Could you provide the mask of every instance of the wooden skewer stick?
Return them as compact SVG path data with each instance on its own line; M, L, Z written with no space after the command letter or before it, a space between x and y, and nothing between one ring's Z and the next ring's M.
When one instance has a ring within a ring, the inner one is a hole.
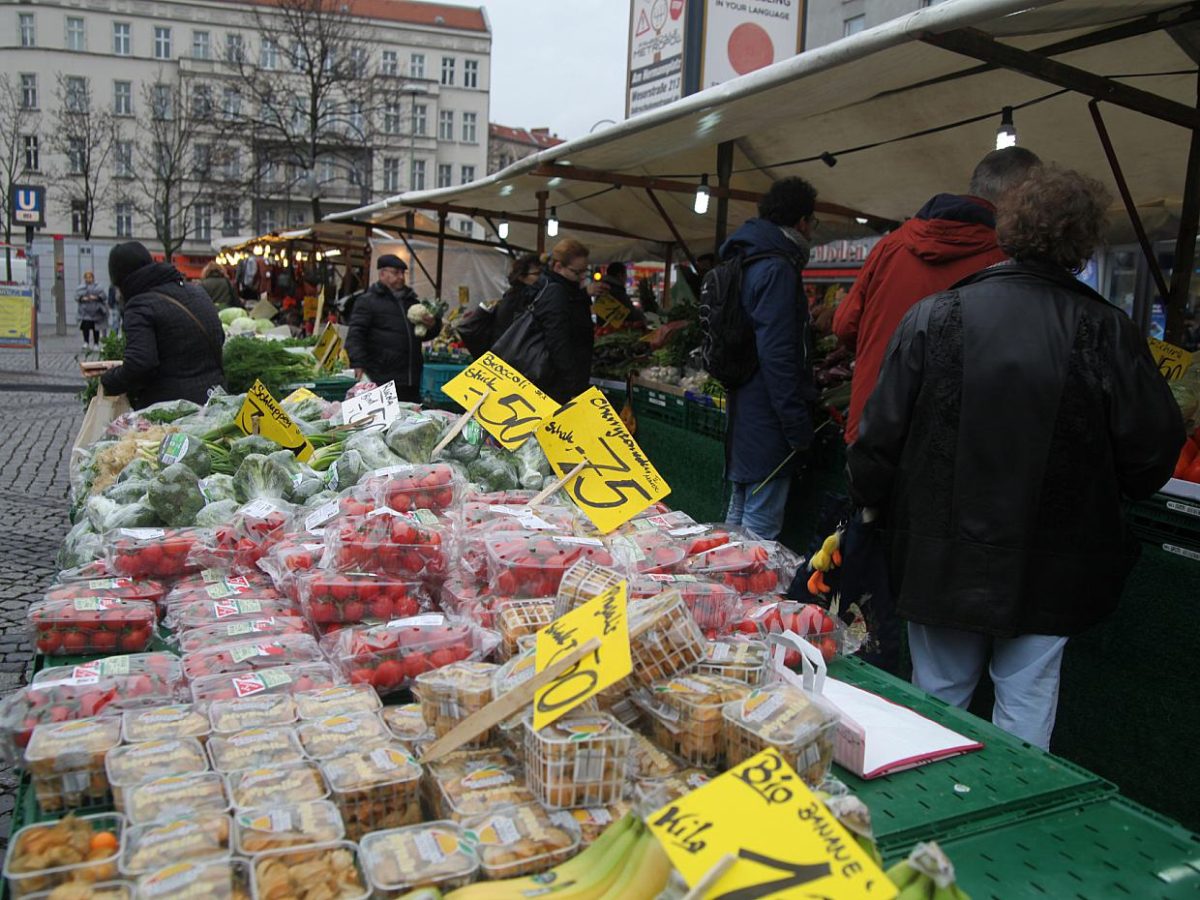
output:
M436 455L453 441L482 406L488 395L486 393L481 395L471 408L462 415L433 450L430 458L436 457Z
M547 500L551 496L558 491L570 480L575 477L589 464L588 460L583 459L566 474L552 484L544 488L541 492L531 499L527 505L530 508L536 507Z
M443 736L430 744L422 756L421 763L428 763L439 759L518 712L533 700L538 690L555 680L577 663L601 647L599 638L593 638L507 693L462 720Z
M725 854L718 861L696 884L681 900L700 900L724 875L738 859L731 854Z

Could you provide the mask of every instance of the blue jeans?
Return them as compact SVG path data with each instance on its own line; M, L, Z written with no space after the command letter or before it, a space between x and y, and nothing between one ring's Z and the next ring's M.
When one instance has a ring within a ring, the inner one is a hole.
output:
M1060 668L1067 637L1031 634L1005 639L956 629L921 625L909 622L908 630L913 669L913 684L952 705L965 709L969 704L986 663L995 688L995 701L992 718L993 724L1035 746L1048 751L1056 716L1060 679Z
M785 510L791 479L786 475L778 475L766 484L756 494L752 494L761 482L732 482L732 491L726 520L727 524L743 526L765 540L776 540L783 528Z

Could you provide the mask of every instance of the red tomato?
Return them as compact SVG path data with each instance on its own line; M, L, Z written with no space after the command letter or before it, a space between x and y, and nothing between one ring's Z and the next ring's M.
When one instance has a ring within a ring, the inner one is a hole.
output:
M77 630L67 631L62 640L62 648L69 654L76 655L85 651L88 645L88 637L83 633Z
M392 616L393 605L389 598L385 597L378 597L370 603L370 612L372 617L377 619L386 620Z
M39 652L45 655L53 655L57 653L61 647L63 637L62 633L56 630L47 630L40 633L36 642L36 646Z
M405 678L406 668L398 660L385 660L375 670L373 683L377 690L391 690L398 686Z
M356 684L362 683L369 684L373 684L375 674L373 670L366 668L359 668L353 670L350 674L350 682Z
M100 630L93 633L91 639L92 649L98 653L108 653L112 651L116 648L118 641L118 636L115 632L103 630Z
M405 656L403 660L404 676L409 679L414 679L428 669L424 654L418 652L414 652Z
M341 608L341 620L345 622L360 622L363 618L366 611L366 605L356 600L344 604Z

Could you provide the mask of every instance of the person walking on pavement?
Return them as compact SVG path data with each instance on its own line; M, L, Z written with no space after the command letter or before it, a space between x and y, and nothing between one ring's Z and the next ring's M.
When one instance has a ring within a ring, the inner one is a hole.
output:
M1101 239L1110 199L1100 183L1074 172L1039 166L1000 199L995 219L999 247L1011 260L989 267L914 305L897 327L848 456L851 494L857 503L882 512L899 615L907 620L915 685L950 704L966 708L986 664L995 687L994 724L1036 746L1048 749L1056 715L1061 661L1067 640L1112 614L1140 547L1122 521L1121 498L1145 499L1167 482L1186 436L1180 411L1137 326L1120 310L1075 278Z
M345 349L358 378L364 373L379 386L391 380L395 382L398 400L419 404L423 363L422 340L433 340L441 331L441 318L428 313L423 320L427 327L425 339L418 337L408 317L408 310L419 302L416 293L405 283L407 264L395 254L383 254L377 262L379 280L357 298L351 314Z
M89 350L89 337L91 349L99 350L101 337L107 329L108 314L105 293L95 279L93 271L85 271L83 283L77 287L75 294L78 310L79 325L82 334L83 350Z
M801 273L810 255L810 242L818 221L814 213L817 190L802 178L787 178L774 183L759 203L759 217L747 220L721 247L721 260L764 254L768 256L746 263L739 299L753 323L759 368L746 383L729 392L726 449L726 476L733 488L726 522L745 527L764 539L776 539L782 530L786 503L795 465L811 444L814 435L810 404L815 397L810 363L808 310Z

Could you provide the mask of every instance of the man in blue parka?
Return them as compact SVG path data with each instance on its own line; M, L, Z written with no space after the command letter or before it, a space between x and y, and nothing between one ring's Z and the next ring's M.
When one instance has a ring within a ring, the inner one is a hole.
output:
M721 247L721 259L769 254L746 264L739 298L754 324L759 365L751 379L729 393L726 478L733 484L727 522L747 527L764 539L776 539L781 531L792 472L814 438L810 404L816 396L812 385L808 310L801 273L809 258L812 232L818 222L814 214L816 190L801 178L787 178L775 183L759 203L759 217L747 220Z

